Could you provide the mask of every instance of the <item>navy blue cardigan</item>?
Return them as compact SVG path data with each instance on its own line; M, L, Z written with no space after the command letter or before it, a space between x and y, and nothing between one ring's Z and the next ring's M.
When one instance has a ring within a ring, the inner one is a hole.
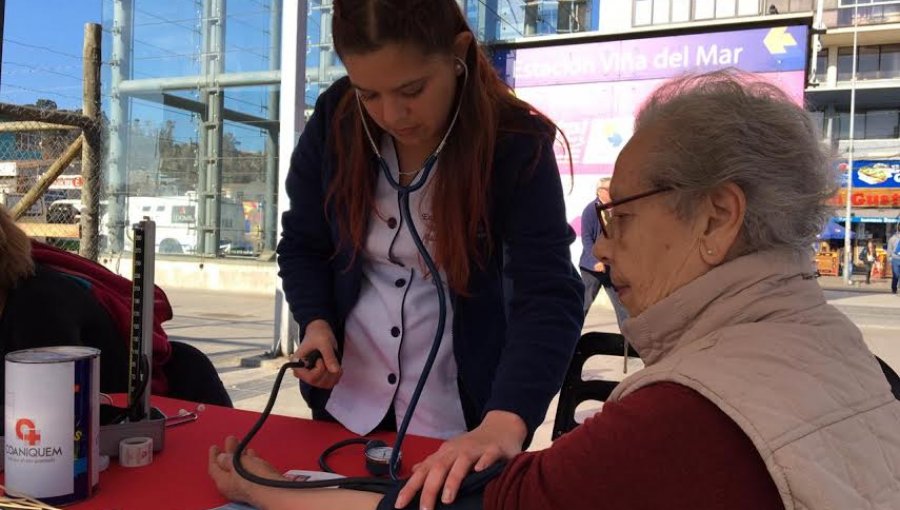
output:
M583 324L583 285L572 264L569 247L575 236L566 220L561 181L550 141L535 135L499 133L494 159L490 207L491 229L495 250L482 270L473 262L467 296L451 294L454 316L452 331L454 353L459 372L458 385L468 429L476 427L489 410L513 411L524 420L531 434L542 421L551 400L560 387ZM322 203L334 172L335 158L329 144L335 108L350 86L346 77L330 87L320 98L292 156L286 187L291 209L282 216L283 233L276 252L286 299L302 333L312 320L327 319L341 344L344 322L359 297L362 275L362 257L353 257L352 249L338 249L339 231L333 207L326 211ZM313 409L323 409L331 392L301 385L305 399ZM540 151L540 156L535 167L534 156ZM373 159L372 172L378 171Z

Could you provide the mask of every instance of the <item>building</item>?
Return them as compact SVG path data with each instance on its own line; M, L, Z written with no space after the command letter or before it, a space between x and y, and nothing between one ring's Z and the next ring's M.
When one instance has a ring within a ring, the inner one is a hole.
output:
M875 176L854 172L852 200L859 235L883 238L900 212L900 183L894 187L900 142L900 0L871 0L854 8L838 0L457 0L480 40L488 46L500 71L521 96L531 100L562 126L578 159L568 209L573 226L599 177L609 174L616 155L629 136L633 110L656 82L685 70L708 70L732 66L769 74L804 102L821 121L826 139L846 158L849 154L851 88L855 88L854 168ZM161 195L196 193L199 201L196 226L198 253L218 255L222 196L237 196L254 205L248 231L258 232L258 252L271 250L276 242L280 185L293 136L281 137L278 132L299 133L300 111L309 115L319 94L345 72L332 47L330 29L333 0L310 0L301 3L272 0L213 0L154 2L145 0L115 0L107 16L111 42L105 45L107 100L103 107L109 118L108 190L112 228L120 246L128 208L125 202L142 170ZM540 56L564 48L589 48L602 52L577 50L578 58L541 60ZM598 101L595 94L602 90L615 92L616 101ZM564 94L568 87L591 89L594 95ZM853 60L858 63L857 81L850 80ZM852 38L858 32L857 58L853 59ZM286 62L306 67L298 71L282 68ZM568 160L560 146L560 163ZM571 77L583 73L577 86ZM838 201L834 217L842 218Z
M892 234L900 221L900 3L860 4L854 9L852 4L840 8L832 1L826 3L823 19L826 29L819 37L820 47L811 64L810 82L805 94L809 107L821 121L823 132L843 160L842 169L847 170L851 144L851 108L855 109L853 119L853 167L850 200L852 206L851 220L857 240L873 238L880 244ZM835 220L842 223L846 220L847 178L845 173L845 187L835 201ZM854 63L853 40L855 31L857 35L856 80L852 80Z
M900 2L872 0L858 6L839 0L580 0L541 1L527 0L458 0L480 40L488 44L501 71L520 96L531 101L558 122L567 135L576 161L572 192L567 198L570 221L577 227L577 216L591 195L597 178L609 174L619 149L629 137L634 108L658 80L684 70L702 71L729 66L744 67L740 54L729 53L722 42L713 50L715 40L703 39L702 34L731 37L732 50L752 52L753 26L761 30L794 27L780 32L763 32L764 43L774 43L771 65L760 68L747 63L747 70L772 74L821 121L823 135L845 161L849 154L853 31L858 30L854 163L853 220L858 238L884 239L900 216ZM308 97L314 97L344 72L331 47L329 31L331 0L312 0L310 9L309 38ZM672 73L642 73L634 55L616 48L615 41L660 41L664 38L692 36L691 55L648 53L644 57L664 59ZM566 60L562 52L550 57L555 47L567 51L593 44L579 56ZM835 219L842 222L845 192L835 199ZM608 106L591 98L617 96ZM561 164L567 155L559 150ZM604 74L597 66L613 70Z

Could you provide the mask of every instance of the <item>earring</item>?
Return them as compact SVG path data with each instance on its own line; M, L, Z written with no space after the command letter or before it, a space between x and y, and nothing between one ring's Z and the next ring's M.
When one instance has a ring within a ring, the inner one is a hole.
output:
M454 67L455 72L457 76L461 76L466 70L466 66L463 60L458 57L456 57L456 61Z
M707 255L713 255L714 251L710 249L707 249L706 251Z

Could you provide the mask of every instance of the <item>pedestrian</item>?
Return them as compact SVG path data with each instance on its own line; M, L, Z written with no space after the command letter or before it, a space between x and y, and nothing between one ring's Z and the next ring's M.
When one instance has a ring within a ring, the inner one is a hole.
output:
M866 270L866 280L865 282L867 285L871 283L871 276L873 267L876 261L876 257L877 253L874 241L870 238L859 252L859 258Z
M887 246L887 250L891 265L892 275L891 291L895 296L898 291L898 280L900 280L900 228L898 228L888 241Z
M598 181L596 189L596 197L587 204L583 211L581 218L581 229L582 251L579 264L579 268L585 288L584 299L584 315L587 315L600 289L603 288L607 295L615 313L619 327L629 315L622 305L611 280L612 268L596 259L592 253L594 245L600 232L600 223L595 209L610 201L609 186L611 178L605 177ZM605 214L612 214L608 210Z
M335 0L332 21L333 46L348 72L321 95L293 154L286 186L291 208L282 217L283 233L277 251L284 292L302 338L294 357L305 359L316 350L323 356L311 370L296 369L302 393L315 419L336 420L360 436L378 429L395 430L408 415L414 395L421 396L409 422L408 433L449 440L418 468L442 487L449 472L487 466L518 454L544 418L552 397L558 392L582 328L583 286L571 262L570 245L576 238L566 219L563 189L554 151L557 126L511 92L477 42L456 0ZM416 388L426 362L436 344L434 364L419 394ZM458 484L452 481L445 487L451 501Z

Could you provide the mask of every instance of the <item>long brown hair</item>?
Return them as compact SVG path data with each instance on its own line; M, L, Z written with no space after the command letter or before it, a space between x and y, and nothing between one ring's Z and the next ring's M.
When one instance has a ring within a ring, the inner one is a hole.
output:
M451 289L465 295L472 260L482 268L493 247L490 234L483 245L477 242L478 231L490 232L489 199L495 145L500 132L529 132L552 139L558 130L553 123L527 103L515 97L508 85L501 80L488 58L475 41L474 35L465 59L469 71L467 86L456 95L461 104L458 122L441 155L441 167L454 169L452 173L439 171L434 177L432 201L436 264L446 273ZM335 0L332 33L336 52L339 56L365 54L393 43L414 45L426 55L451 54L458 33L472 32L455 0ZM364 134L353 89L342 98L335 113L332 134L337 165L334 178L327 193L326 206L334 204L343 243L349 243L358 256L367 234L368 220L373 210L377 173L372 170L373 157ZM542 144L536 142L533 166L538 162ZM369 125L377 141L382 133L371 121Z
M31 246L30 241L26 234L17 226L4 207L0 206L0 293L16 287L17 283L34 272L34 266L31 254Z

